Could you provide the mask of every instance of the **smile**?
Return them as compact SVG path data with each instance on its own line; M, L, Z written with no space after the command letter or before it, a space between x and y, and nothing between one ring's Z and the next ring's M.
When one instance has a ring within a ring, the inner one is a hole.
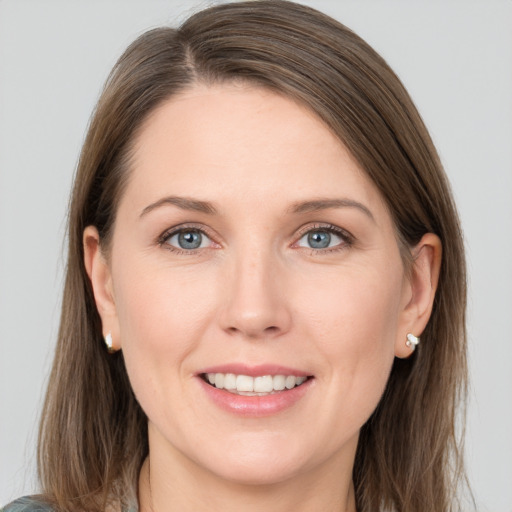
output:
M244 396L264 396L292 389L302 385L308 378L304 376L284 375L274 375L250 376L241 374L225 373L206 373L201 376L206 382L218 389L222 389L231 393Z

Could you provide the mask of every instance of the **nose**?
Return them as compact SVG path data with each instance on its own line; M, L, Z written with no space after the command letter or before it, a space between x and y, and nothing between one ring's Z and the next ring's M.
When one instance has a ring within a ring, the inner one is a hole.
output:
M269 252L265 254L261 251L253 252L246 251L245 255L239 255L234 266L227 270L229 274L224 292L225 296L224 305L220 315L221 326L228 334L249 339L269 339L279 337L290 329L292 318L287 296L285 270L282 263Z

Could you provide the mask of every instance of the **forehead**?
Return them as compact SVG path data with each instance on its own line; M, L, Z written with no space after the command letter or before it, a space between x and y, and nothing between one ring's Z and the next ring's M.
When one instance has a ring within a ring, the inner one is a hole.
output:
M157 200L159 195L184 195L221 203L236 198L267 204L272 198L284 203L334 195L348 195L371 206L382 207L382 199L378 191L343 144L314 113L291 99L259 87L250 85L229 83L215 86L196 86L166 101L150 114L135 140L129 188L135 202Z

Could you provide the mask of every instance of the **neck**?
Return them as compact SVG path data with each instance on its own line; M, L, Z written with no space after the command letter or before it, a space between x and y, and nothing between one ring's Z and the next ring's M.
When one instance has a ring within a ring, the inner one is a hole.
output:
M140 512L194 512L198 510L206 510L227 512L272 510L272 512L302 512L320 509L324 512L356 512L354 488L351 477L351 467L348 472L339 467L326 466L315 471L297 475L283 482L259 485L243 484L225 480L204 470L198 470L190 460L182 465L171 464L171 468L164 464L157 452L146 459L141 470L139 481L139 492Z

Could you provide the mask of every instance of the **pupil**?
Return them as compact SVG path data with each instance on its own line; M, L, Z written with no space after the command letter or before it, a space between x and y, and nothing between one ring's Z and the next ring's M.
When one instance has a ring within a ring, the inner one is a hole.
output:
M188 249L194 249L199 248L201 244L202 238L200 233L195 231L188 231L179 234L178 241L181 248Z
M329 246L331 239L330 233L323 231L316 231L308 234L308 241L309 245L313 248L325 248Z

